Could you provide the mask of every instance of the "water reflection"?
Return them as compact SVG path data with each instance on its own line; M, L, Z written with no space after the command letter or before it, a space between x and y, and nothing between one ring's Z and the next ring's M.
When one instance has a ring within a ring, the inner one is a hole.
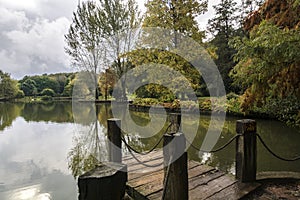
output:
M90 169L99 162L107 160L107 144L106 140L107 120L112 117L111 105L107 104L98 105L82 103L75 106L70 103L56 102L58 103L45 104L0 103L0 199L6 200L26 198L33 194L32 199L47 198L72 200L77 198L77 189L75 177ZM125 137L129 144L139 151L147 151L155 145L165 131L168 125L164 114L155 113L152 117L149 113L131 112L129 117L140 127L136 129L124 122L123 125L127 126ZM257 120L257 129L259 133L271 149L281 156L289 158L299 155L300 151L300 131L286 126L282 123L270 120ZM191 147L188 150L189 158L210 165L234 174L235 158L235 146L234 142L218 153L201 153ZM182 117L184 125L183 131L189 141L195 146L201 148L211 121L210 116L201 116L199 120L192 115ZM284 162L274 158L258 143L258 171L300 171L300 161L294 162ZM237 118L227 117L222 133L214 147L214 149L223 145L235 135L235 125ZM148 125L153 116L159 123L153 123L153 129L139 129ZM159 130L156 134L152 130ZM123 154L127 153L123 147ZM158 148L162 147L161 143ZM197 134L194 136L195 130Z
M4 130L6 127L10 127L11 126L13 121L19 116L24 107L24 104L6 103L0 102L0 131Z
M92 169L101 162L107 161L108 156L107 153L108 147L107 149L106 137L104 133L106 132L104 127L99 123L95 120L94 122L88 125L80 127L77 132L73 138L73 146L68 154L68 166L72 173L75 178L87 171Z

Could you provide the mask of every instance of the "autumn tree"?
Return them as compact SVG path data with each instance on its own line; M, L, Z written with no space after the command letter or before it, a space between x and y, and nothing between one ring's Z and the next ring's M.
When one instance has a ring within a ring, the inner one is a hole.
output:
M300 34L299 30L300 6L295 6L296 1L268 1L257 11L257 15L252 15L245 24L245 28L249 31L249 37L237 38L231 43L238 51L236 57L238 63L231 72L236 84L245 86L246 90L243 96L243 101L242 108L246 111L253 109L260 109L285 121L289 121L293 124L300 124L300 89Z

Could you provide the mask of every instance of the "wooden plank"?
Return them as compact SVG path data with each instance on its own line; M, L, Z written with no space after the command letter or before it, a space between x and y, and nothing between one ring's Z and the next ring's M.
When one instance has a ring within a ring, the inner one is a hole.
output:
M146 161L144 160L154 158L158 156L160 157L163 157L163 153L162 150L154 150L154 151L146 155L136 154L138 153L132 153L140 160ZM136 163L136 161L131 154L127 154L129 155L123 156L123 163L128 164L126 165L130 165L132 163Z
M149 175L151 176L152 174L161 173L162 169L160 168L158 169L144 173L141 173L131 172L128 174L128 178L129 182L138 178L143 177Z
M188 168L189 192L189 199L207 199L211 200L218 199L238 199L244 196L259 187L259 184L255 183L247 184L238 183L233 177L211 167L206 165L203 165L195 161L188 161ZM128 175L128 181L126 191L132 198L138 200L161 199L163 191L163 166L155 167L146 167L141 164L136 162L134 158L128 156L123 163L128 163L129 172ZM160 150L149 153L146 157L142 155L138 155L136 156L147 164L155 164L163 162L162 151Z
M229 186L234 184L236 181L224 175L222 175L216 179L212 179L212 180L207 182L207 184L203 185L199 185L199 186L191 190L190 189L189 196L190 194L190 199L205 199L220 191Z
M130 172L134 172L138 173L139 170L139 173L145 172L152 171L157 168L157 167L162 169L163 167L162 159L157 159L153 160L149 160L144 162L143 163L150 166L146 166L140 163L135 165L128 165L128 171Z
M196 177L191 178L189 181L189 190L191 190L195 189L204 185L204 186L208 185L209 182L219 178L222 176L224 176L225 173L221 172L217 170L213 170Z
M214 194L207 198L207 200L215 200L219 199L234 200L240 199L243 197L256 189L262 185L258 183L246 183L248 184L238 182L224 189L219 192Z
M156 173L152 173L145 176L142 176L136 179L129 181L128 184L129 185L132 187L137 187L147 184L152 184L152 182L158 179L162 179L163 177L163 172L161 169L160 171Z
M162 190L155 192L147 196L148 199L153 200L161 200L163 195L163 190Z
M138 187L134 188L138 191L143 195L146 196L150 195L154 193L162 190L163 184L163 178L159 179L157 179L151 182L151 184L142 185Z
M210 171L214 170L214 168L206 165L201 165L199 164L193 168L189 169L188 174L189 179L193 177L196 177L206 173Z

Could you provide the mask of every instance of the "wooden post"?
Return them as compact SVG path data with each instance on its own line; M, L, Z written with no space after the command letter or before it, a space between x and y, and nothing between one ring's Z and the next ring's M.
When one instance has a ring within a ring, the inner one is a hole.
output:
M186 142L184 134L179 132L174 133L170 133L164 135L163 147L164 146L163 150L164 160L164 183L167 178L167 188L164 188L165 192L165 196L164 199L181 200L188 200L188 181L187 158L187 152L185 152ZM177 115L174 119L180 119L180 115ZM176 123L180 124L181 121L175 120ZM169 170L168 178L166 177L168 168ZM169 163L171 165L168 167Z
M254 120L247 119L243 120L238 120L236 124L236 131L238 134L242 134L244 135L238 137L236 141L236 178L242 182L252 182L256 181L257 159L257 154L256 131L256 121Z
M109 145L109 160L110 162L114 162L121 163L122 161L121 142L121 128L120 130L121 124L121 120L119 119L109 119L107 120L108 128L108 138L110 142Z
M107 163L104 165L100 165L88 172L78 177L78 181L79 195L79 200L110 200L112 199L117 200L121 200L124 198L127 179L127 166L123 164L117 163Z
M168 133L174 133L181 132L181 115L176 113L170 113L169 116L169 120L171 124L170 128L169 129Z

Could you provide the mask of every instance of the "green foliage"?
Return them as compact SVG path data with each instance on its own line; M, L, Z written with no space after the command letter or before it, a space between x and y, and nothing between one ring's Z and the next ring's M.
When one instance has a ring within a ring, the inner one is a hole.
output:
M195 1L191 0L177 1L173 0L169 1L150 0L145 5L147 9L143 23L143 27L160 27L170 31L169 39L165 40L170 42L165 45L172 49L181 48L187 49L186 52L190 51L180 43L182 36L193 38L196 42L201 43L205 33L199 30L196 19L200 14L205 12L207 8L207 1ZM147 48L143 48L136 51L131 52L129 56L130 61L136 66L144 65L146 64L151 68L153 63L159 64L170 67L172 70L176 70L184 76L169 77L167 72L158 72L154 70L146 72L149 78L149 79L160 80L171 80L166 82L166 86L176 88L177 91L173 91L174 94L170 94L167 88L158 86L154 84L149 84L137 91L137 96L144 97L160 98L161 101L171 102L179 92L184 91L187 87L191 87L185 82L189 82L194 90L200 90L200 85L204 83L199 72L188 61L180 56L167 50L169 49L163 50ZM156 33L152 34L145 33L142 36L141 46L146 47L156 46L157 41L161 41L161 35Z
M161 101L160 103L159 100L155 98L135 98L133 102L134 105L147 106L156 105L160 105Z
M23 91L26 96L30 96L34 95L34 94L37 90L36 86L36 82L33 80L27 77L26 76L26 80L24 81L25 82L21 81L21 90L23 90Z
M298 116L299 108L299 102L291 99L300 99L300 33L298 29L283 29L278 27L267 21L262 21L259 25L250 32L250 38L237 38L232 42L232 46L238 50L236 58L239 62L235 67L231 74L235 81L235 84L240 85L247 89L243 96L242 107L244 111L248 111L252 109L258 108L266 112L286 121L292 121L299 124ZM276 105L278 109L275 109Z
M143 23L143 27L160 27L175 31L174 35L175 39L174 43L176 43L176 32L179 32L185 36L193 38L196 42L202 43L202 39L204 38L204 32L199 30L198 25L196 19L199 15L207 11L207 0L183 0L179 1L175 0L166 1L156 0L149 0L145 5L146 9L147 9Z
M23 91L19 89L15 97L18 98L24 98L25 96L24 92Z
M299 77L297 72L299 68L300 56L300 48L299 44L300 40L300 34L299 30L280 29L280 28L264 20L257 28L252 31L249 38L237 38L232 42L232 46L239 50L236 56L237 61L239 62L231 73L231 76L235 79L235 83L243 86L247 88L251 87L251 93L256 93L256 95L264 99L268 96L277 96L281 97L286 96L291 93L300 93L299 88ZM285 85L287 80L292 81L289 85Z
M126 1L122 0L100 0L99 4L91 1L83 2L74 13L73 22L67 35L65 35L67 45L65 49L67 54L72 58L72 64L82 70L92 72L95 74L94 81L96 85L98 81L96 74L108 67L114 71L118 78L122 77L132 66L124 57L125 50L130 49L132 34L132 29L137 28L139 23L139 14L137 10L137 6L134 0L130 0ZM125 89L122 87L121 94L121 98L126 98ZM96 100L98 97L99 92L96 92Z
M6 100L14 98L16 96L18 92L17 81L14 80L9 77L11 76L7 73L5 73L0 70L0 99L6 99Z
M48 96L52 97L55 96L55 92L51 89L50 88L47 88L43 89L43 91L41 93L42 96Z
M43 95L41 94L44 89L49 89L53 90L55 94L59 95L63 95L64 89L65 91L65 86L67 86L70 80L74 78L75 74L71 73L60 73L56 74L52 74L48 75L47 74L31 76L26 76L21 80L19 81L19 85L20 89L24 92L25 96L26 96Z
M231 91L237 92L238 88L232 86L232 80L228 75L230 70L234 67L235 63L233 59L234 54L236 53L235 49L231 48L229 44L230 39L239 34L240 31L237 28L238 20L237 11L238 9L236 1L226 0L222 0L219 4L214 7L216 13L214 17L208 21L208 29L210 33L214 35L214 38L208 43L212 47L216 47L216 53L217 55L215 61L216 65L217 65L223 80L225 88L227 92L233 92Z

